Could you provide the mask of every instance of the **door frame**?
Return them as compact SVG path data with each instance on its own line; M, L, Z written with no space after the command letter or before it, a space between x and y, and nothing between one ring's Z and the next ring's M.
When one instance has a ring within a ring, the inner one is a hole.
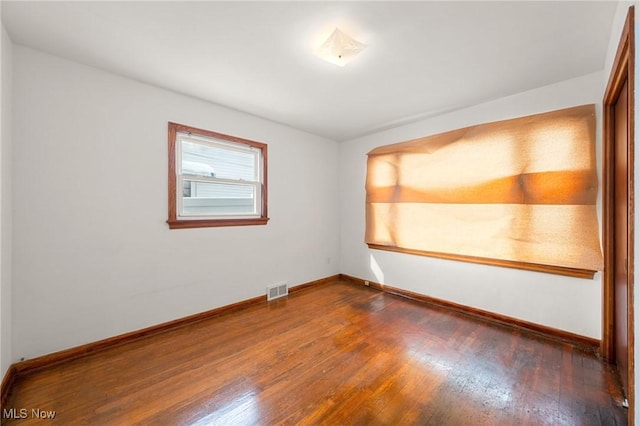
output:
M627 269L628 291L627 333L628 337L628 398L629 408L628 414L629 426L634 424L635 414L634 397L635 399L634 330L634 182L634 79L635 74L634 7L631 5L628 12L603 100L603 238L604 260L603 285L603 319L601 353L608 362L615 362L614 327L614 259L614 149L615 133L614 113L615 103L625 82L627 80L629 97L628 104L628 170L629 176L627 200L628 208L628 265Z

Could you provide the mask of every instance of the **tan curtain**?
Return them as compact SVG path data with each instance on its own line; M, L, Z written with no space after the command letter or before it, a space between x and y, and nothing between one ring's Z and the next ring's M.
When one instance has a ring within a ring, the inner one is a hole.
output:
M596 206L598 184L595 155L595 105L593 104L509 120L479 125L374 149L368 155L366 187L366 241L371 247L429 255L439 254L474 258L475 262L484 259L596 271L602 269L602 256L600 247Z

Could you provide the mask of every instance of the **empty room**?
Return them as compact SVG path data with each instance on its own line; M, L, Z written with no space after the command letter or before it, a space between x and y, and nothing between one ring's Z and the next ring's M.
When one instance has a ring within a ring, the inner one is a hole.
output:
M640 417L635 386L635 243L635 127L635 2L625 1L355 1L351 2L139 1L1 1L0 310L1 423L83 425L633 425Z

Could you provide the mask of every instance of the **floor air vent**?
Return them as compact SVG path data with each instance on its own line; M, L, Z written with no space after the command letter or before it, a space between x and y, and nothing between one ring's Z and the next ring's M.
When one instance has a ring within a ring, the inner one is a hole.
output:
M286 283L282 283L284 284L279 284L275 286L267 288L267 299L268 301L288 295L288 287Z

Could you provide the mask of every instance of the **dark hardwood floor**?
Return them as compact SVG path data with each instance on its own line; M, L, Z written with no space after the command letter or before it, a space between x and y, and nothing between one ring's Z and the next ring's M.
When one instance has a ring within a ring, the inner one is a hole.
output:
M588 350L473 319L435 307L346 282L337 281L308 288L277 301L258 305L114 348L17 378L5 409L27 409L27 419L3 419L3 424L126 425L263 425L286 424L371 425L626 425L626 411L619 406L619 387L610 369ZM56 411L54 421L33 419L32 410Z

